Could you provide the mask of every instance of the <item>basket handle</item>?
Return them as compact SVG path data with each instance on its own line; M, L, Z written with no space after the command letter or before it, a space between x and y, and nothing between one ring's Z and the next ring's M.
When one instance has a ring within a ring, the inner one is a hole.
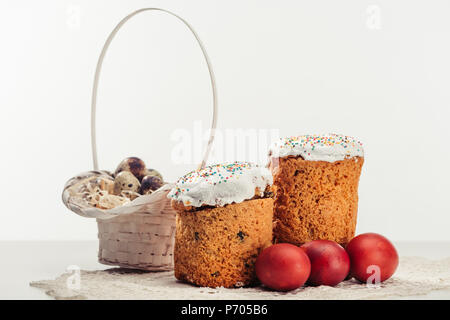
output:
M134 16L145 11L158 11L166 13L180 20L191 32L194 36L202 51L209 73L213 96L213 116L211 126L211 131L207 146L201 163L199 168L204 168L207 160L210 153L215 134L217 123L218 104L216 84L215 78L211 63L205 48L200 38L191 25L185 20L176 14L164 9L158 8L142 8L129 14L120 21L109 35L103 47L97 62L92 91L91 108L91 140L93 163L94 170L98 170L97 146L96 139L96 110L98 86L99 79L104 58L107 51L114 37L124 24Z

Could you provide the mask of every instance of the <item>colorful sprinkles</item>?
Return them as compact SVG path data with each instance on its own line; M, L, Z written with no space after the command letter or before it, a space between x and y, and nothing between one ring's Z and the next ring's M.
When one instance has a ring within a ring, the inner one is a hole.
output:
M305 135L283 138L279 140L271 150L272 153L279 152L279 156L294 155L299 154L308 157L318 157L322 156L339 158L339 156L349 157L350 156L363 156L363 144L355 138L338 134L330 134L322 135L314 134L312 135Z
M293 148L297 146L303 147L310 146L312 151L318 146L324 147L325 146L332 146L339 145L345 148L351 147L356 149L358 152L362 147L362 143L354 138L346 136L334 134L328 135L306 135L294 137L289 137L284 139L284 145Z
M182 187L185 185L189 185L194 184L201 181L206 183L210 185L219 185L223 183L227 183L232 178L239 179L239 176L242 175L245 170L251 168L256 165L246 162L234 162L227 164L221 164L211 165L199 170L189 172L189 173L182 177L177 181L176 186L173 190L170 195L173 198L177 198L180 194L185 192L189 192L189 188Z

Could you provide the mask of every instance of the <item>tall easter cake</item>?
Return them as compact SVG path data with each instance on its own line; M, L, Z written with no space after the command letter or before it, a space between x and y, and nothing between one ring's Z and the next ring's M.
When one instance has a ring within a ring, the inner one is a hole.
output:
M172 206L177 211L174 261L176 278L201 286L214 287L238 287L252 284L255 280L254 264L259 253L262 249L271 244L272 239L273 213L273 202L271 188L273 178L269 169L245 162L235 162L233 163L212 165L200 170L191 172L179 179L169 195L172 199Z
M360 175L364 159L364 153L362 143L351 137L335 134L307 135L283 138L272 145L269 152L270 161L269 166L273 174L276 191L274 206L274 217L276 221L274 236L277 242L287 242L298 245L314 240L321 239L333 240L345 246L354 236L356 226L358 202L358 187Z

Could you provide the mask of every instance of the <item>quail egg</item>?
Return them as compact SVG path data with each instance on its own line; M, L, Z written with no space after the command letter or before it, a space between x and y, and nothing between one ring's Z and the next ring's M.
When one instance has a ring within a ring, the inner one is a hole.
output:
M139 158L135 157L130 157L125 159L120 163L115 171L115 178L121 172L125 171L130 172L139 180L141 180L146 174L147 169L145 164L144 161Z
M150 169L150 168L146 170L145 176L156 176L160 178L162 181L163 179L163 178L161 174L156 170L154 169Z
M138 192L140 189L140 185L139 181L131 172L127 171L122 171L117 174L115 178L114 185L114 194L116 195L120 195L122 191L127 190L133 191L134 192Z
M141 188L140 190L142 195L147 194L158 189L163 185L163 181L157 176L146 176L142 179Z

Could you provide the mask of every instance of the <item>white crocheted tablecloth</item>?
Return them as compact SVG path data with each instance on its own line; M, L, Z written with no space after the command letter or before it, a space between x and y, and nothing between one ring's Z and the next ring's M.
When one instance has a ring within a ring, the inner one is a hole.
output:
M114 268L106 270L92 271L81 270L77 289L73 286L67 285L74 273L65 273L53 280L34 281L29 285L45 290L48 295L57 299L179 299L183 300L204 299L227 299L231 300L270 299L386 299L427 294L434 290L450 289L450 258L443 260L436 261L415 257L402 257L400 261L399 267L393 278L386 281L377 288L371 288L354 280L345 281L335 287L320 286L316 287L306 287L285 293L272 291L263 287L230 289L197 287L177 281L174 277L172 272L146 272Z

